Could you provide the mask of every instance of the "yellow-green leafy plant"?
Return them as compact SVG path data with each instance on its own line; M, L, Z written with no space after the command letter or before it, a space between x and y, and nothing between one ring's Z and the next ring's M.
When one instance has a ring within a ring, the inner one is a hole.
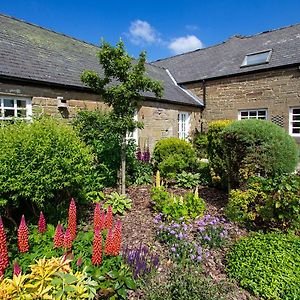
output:
M26 274L13 275L13 279L7 278L3 279L0 284L0 297L5 300L8 299L65 299L93 299L96 294L96 289L97 283L87 276L85 270L74 273L70 266L70 260L63 256L60 258L40 259L34 264L30 266L30 273Z

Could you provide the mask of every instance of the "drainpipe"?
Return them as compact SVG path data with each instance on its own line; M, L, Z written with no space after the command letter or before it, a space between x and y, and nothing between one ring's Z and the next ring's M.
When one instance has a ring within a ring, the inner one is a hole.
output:
M202 118L203 110L205 109L206 103L206 89L205 80L202 80L202 93L203 107L201 113L201 120ZM204 132L203 127L203 120L201 123L201 128L200 126L201 132Z

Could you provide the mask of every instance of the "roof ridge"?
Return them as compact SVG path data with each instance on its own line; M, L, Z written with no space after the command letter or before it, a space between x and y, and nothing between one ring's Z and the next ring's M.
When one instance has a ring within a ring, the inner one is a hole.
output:
M2 16L16 21L30 25L46 31L62 36L63 36L67 38L72 39L78 42L80 42L84 44L98 48L100 47L90 42L85 41L77 38L70 35L69 35L47 28L44 27L30 22L28 21L11 16L1 13L0 12L0 16Z
M300 25L300 23L297 23L293 24L278 28L274 29L268 30L261 32L249 35L245 35L235 34L234 35L219 43L206 47L197 49L183 53L174 55L160 59L150 62L154 64L154 63L170 59L181 56L187 55L193 53L202 51L208 49L220 46L228 42L234 38L242 39L246 38L250 38L258 36L264 34L270 33L281 30L293 27L298 26Z

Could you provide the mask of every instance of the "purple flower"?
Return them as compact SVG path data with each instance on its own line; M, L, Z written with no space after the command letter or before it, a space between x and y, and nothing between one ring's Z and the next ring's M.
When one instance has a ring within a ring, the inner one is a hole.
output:
M172 252L176 252L176 247L174 246L172 246L171 249Z
M171 229L170 234L175 235L176 233L173 229L172 231Z
M183 238L183 235L181 231L178 235L178 238L181 239Z
M202 256L200 255L197 256L197 260L198 262L202 261Z
M205 235L204 238L204 240L210 241L212 239L207 235Z
M193 255L190 255L191 260L194 260L195 259L195 255L191 254Z

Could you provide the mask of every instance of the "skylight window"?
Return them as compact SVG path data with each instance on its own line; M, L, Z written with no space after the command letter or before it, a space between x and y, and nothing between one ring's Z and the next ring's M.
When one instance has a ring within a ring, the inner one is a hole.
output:
M242 67L252 66L257 65L268 63L270 60L272 50L265 50L267 51L263 51L249 54L248 53L245 57L241 66Z

